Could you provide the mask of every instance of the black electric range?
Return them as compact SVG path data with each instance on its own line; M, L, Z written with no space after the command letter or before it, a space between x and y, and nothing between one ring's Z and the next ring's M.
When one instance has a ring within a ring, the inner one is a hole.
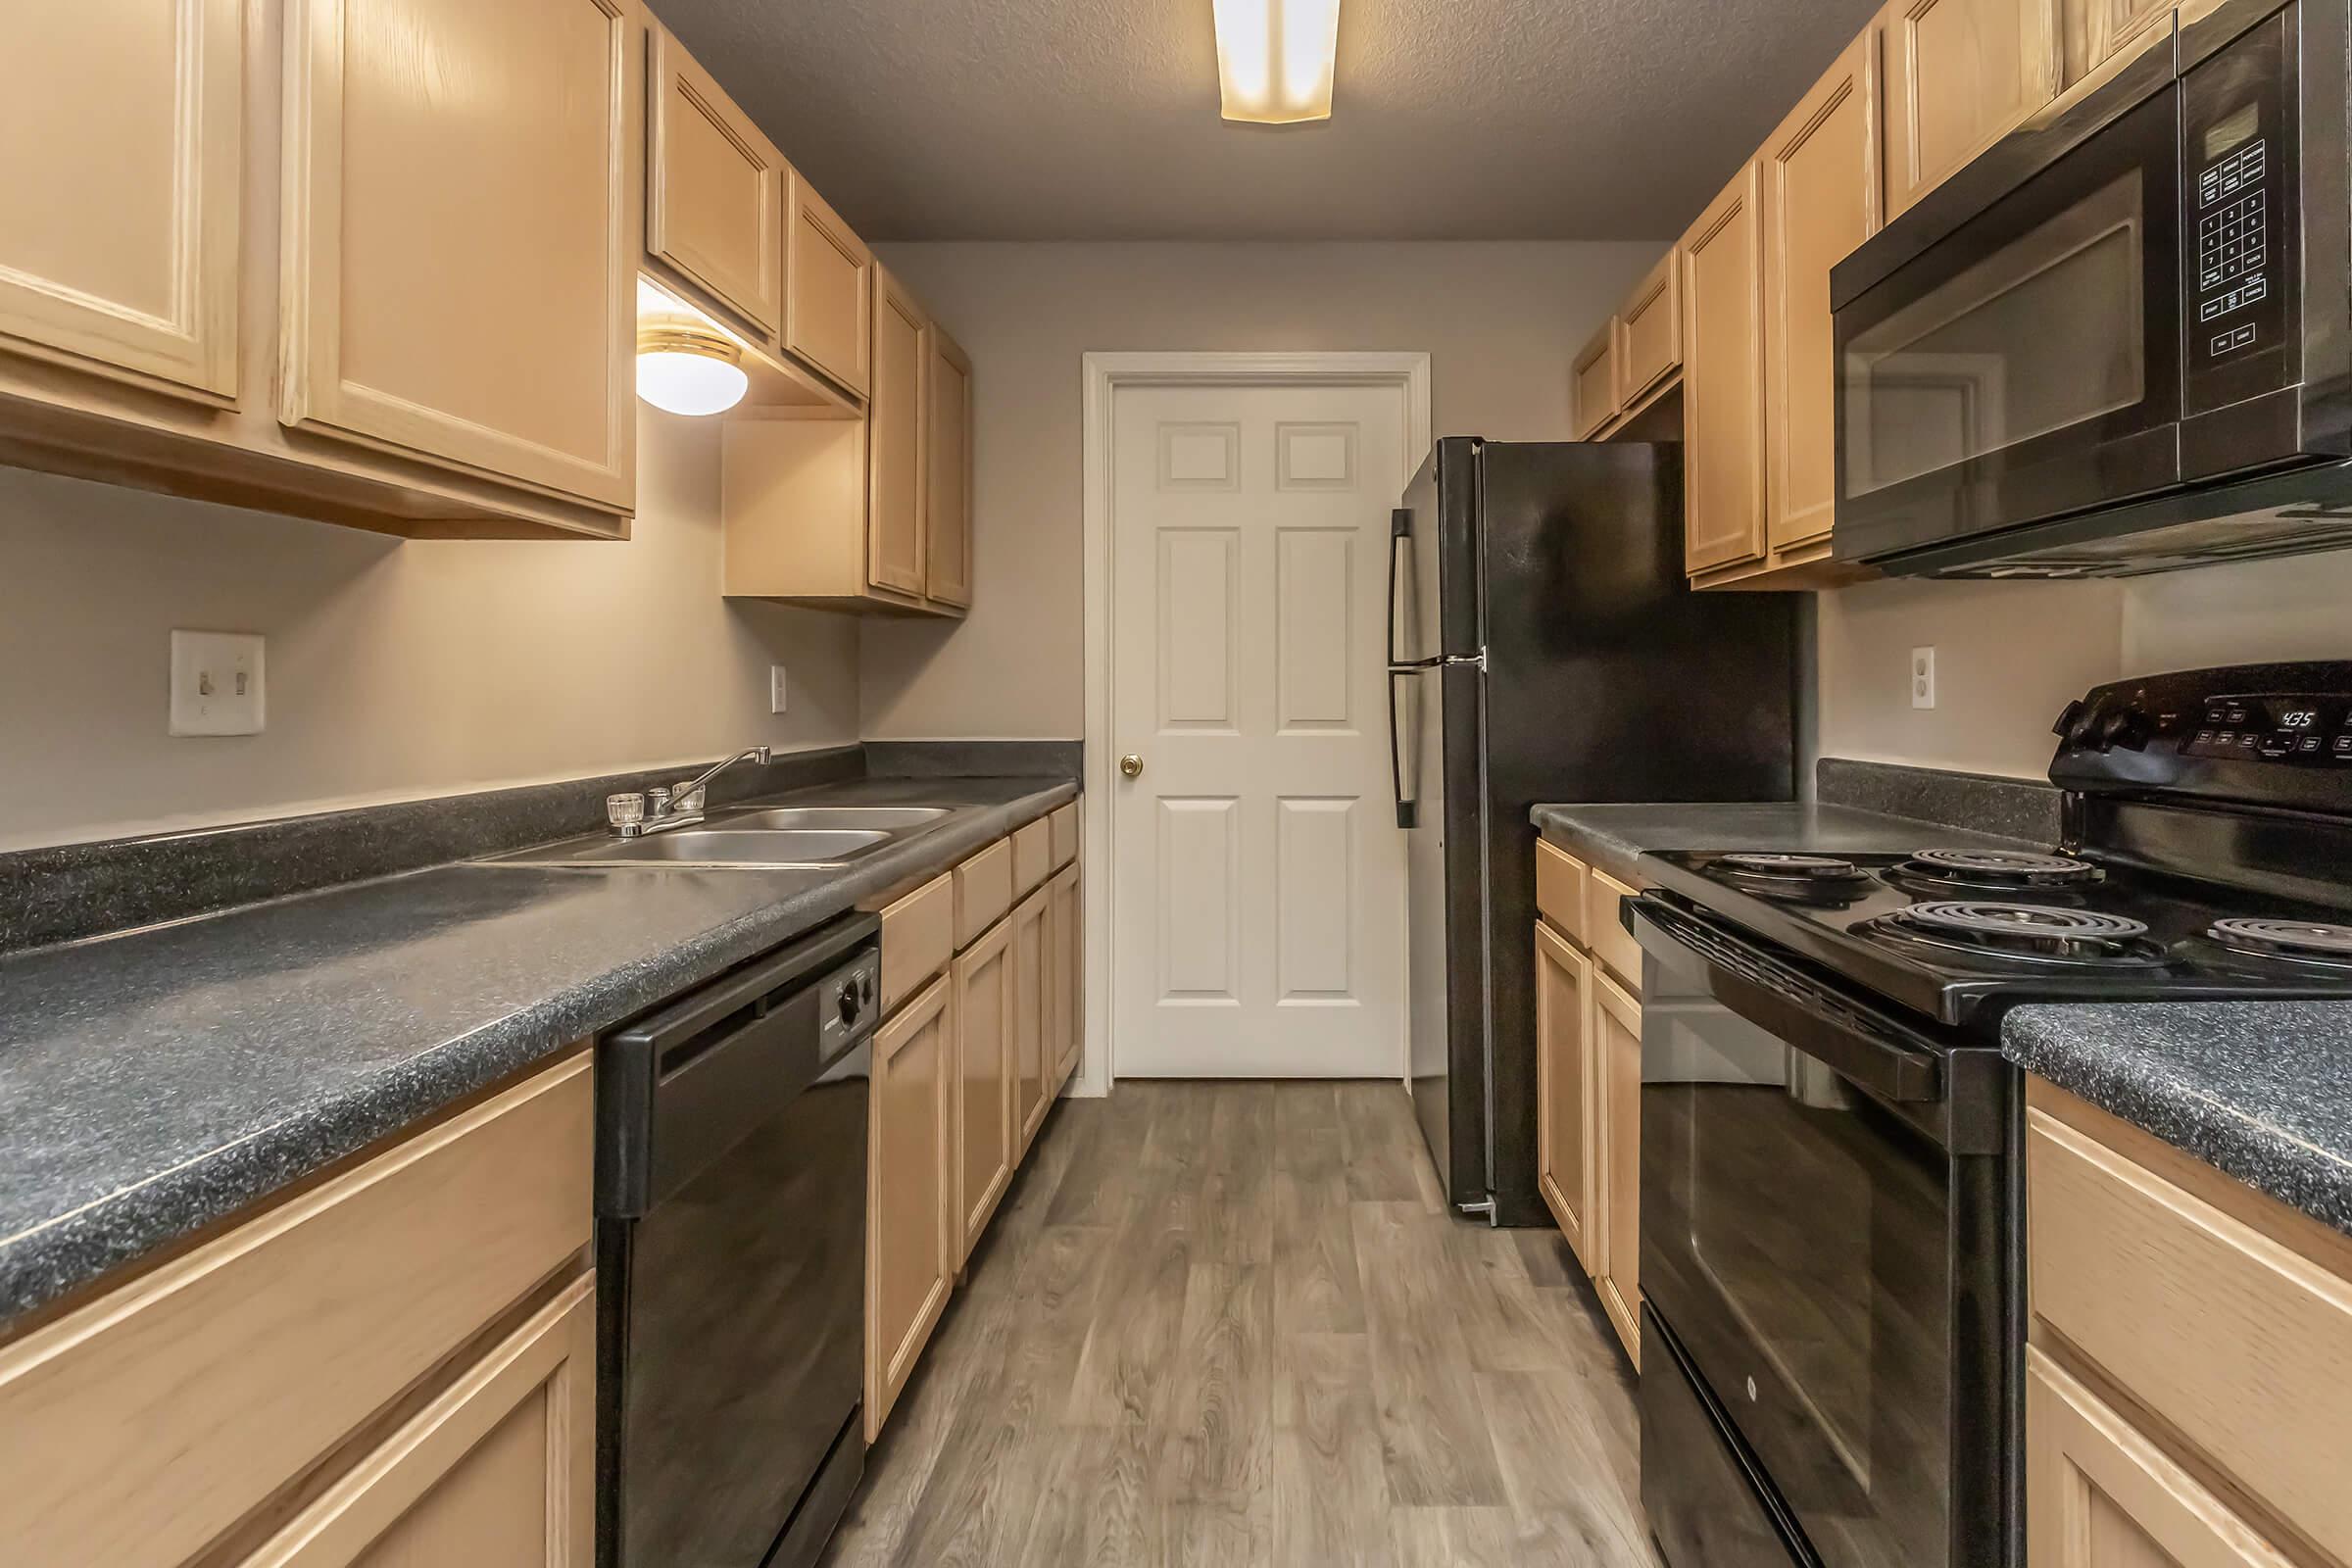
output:
M2063 844L1991 853L1941 846L1929 826L1911 855L1839 856L1723 848L1643 856L1649 891L1628 907L1645 954L1642 1108L1644 1506L1672 1568L1976 1568L2022 1563L2020 1076L1998 1054L2000 1014L2019 1003L2352 998L2352 662L2200 670L2100 687L2062 713L2050 777L2065 793Z

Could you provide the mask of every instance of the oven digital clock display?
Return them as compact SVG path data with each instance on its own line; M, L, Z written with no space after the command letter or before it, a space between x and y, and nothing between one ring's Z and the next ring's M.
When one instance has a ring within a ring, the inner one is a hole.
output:
M2208 699L2182 748L2188 756L2245 760L2300 762L2328 767L2352 765L2352 706L2338 699L2320 699L2302 694Z

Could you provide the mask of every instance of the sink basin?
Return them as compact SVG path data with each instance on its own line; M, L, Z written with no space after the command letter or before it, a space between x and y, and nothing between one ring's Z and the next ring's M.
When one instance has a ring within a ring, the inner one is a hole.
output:
M856 831L873 830L902 836L908 830L932 825L951 814L950 808L937 807L794 807L729 810L711 814L711 827L730 831L751 829Z
M841 865L879 849L901 835L882 829L739 829L731 824L713 827L682 828L631 840L599 835L565 841L478 863L580 867L657 865L781 869Z

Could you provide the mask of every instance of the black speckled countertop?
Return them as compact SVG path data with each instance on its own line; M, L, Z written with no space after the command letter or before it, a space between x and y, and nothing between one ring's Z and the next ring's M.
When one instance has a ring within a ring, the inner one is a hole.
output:
M959 808L946 822L846 868L789 871L444 866L0 959L0 1322L53 1302L596 1032L815 927L876 894L934 871L1076 796L1070 780L894 778L831 785L777 798L804 804L932 804Z
M2249 1003L2034 1005L2015 1007L2003 1020L2003 1044L2009 1058L2048 1081L2346 1235L2352 1235L2352 1002L2255 1002Z
M1845 807L1791 802L1784 803L1728 803L1537 805L1529 815L1543 836L1631 885L1638 885L1637 858L1645 852L1678 850L1809 851L1826 854L1905 853L1932 844L1953 847L2016 847L2020 841Z

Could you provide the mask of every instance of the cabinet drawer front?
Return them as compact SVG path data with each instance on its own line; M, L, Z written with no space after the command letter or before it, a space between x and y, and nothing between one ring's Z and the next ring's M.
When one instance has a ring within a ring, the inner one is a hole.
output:
M966 859L954 871L956 894L956 945L959 950L970 945L1010 909L1013 894L1013 847L1011 839L1001 840Z
M1050 816L1053 865L1056 870L1078 858L1080 848L1080 822L1078 805L1074 802L1055 809Z
M1587 864L1546 841L1539 840L1537 847L1537 904L1540 913L1561 934L1580 947L1586 943L1586 909L1590 872Z
M649 144L647 250L702 285L766 336L779 332L782 317L783 210L788 176L781 157L727 95L666 29L656 23L650 28L649 75L653 85Z
M281 1488L586 1245L590 1238L593 1125L588 1055L584 1054L334 1179L0 1351L0 1463L10 1482L0 1500L0 1533L15 1568L103 1562L120 1568L179 1563Z
M955 881L954 873L944 873L888 906L881 913L881 1011L886 1017L899 1004L947 967L956 951Z
M1639 996L1642 978L1642 953L1637 941L1621 921L1621 902L1638 896L1638 891L1597 870L1592 871L1588 885L1585 928L1588 950L1630 991Z
M2033 1311L2253 1496L2262 1499L2338 1560L2352 1561L2352 1493L2344 1485L2344 1434L2352 1431L2352 1284L2036 1104L2028 1117L2030 1299Z
M1671 247L1629 298L1620 315L1621 332L1618 348L1619 406L1628 409L1682 363L1681 322L1678 257Z
M1042 883L1053 869L1052 829L1049 820L1042 818L1017 830L1013 837L1013 892L1015 897L1023 897Z

